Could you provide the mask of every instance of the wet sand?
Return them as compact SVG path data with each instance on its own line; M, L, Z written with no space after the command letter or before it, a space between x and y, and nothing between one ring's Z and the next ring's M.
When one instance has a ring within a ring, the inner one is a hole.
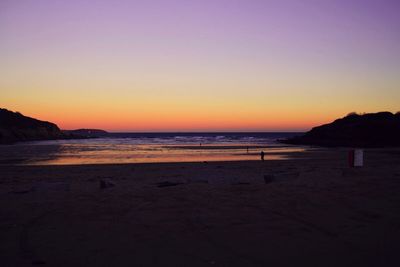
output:
M174 145L164 146L164 148L175 149L199 150L214 150L218 149L231 150L235 150L240 149L245 151L247 148L250 149L256 149L258 150L263 149L267 149L271 146L265 145L232 145L228 144L226 145ZM279 147L292 147L294 146L279 145Z
M118 164L141 163L188 162L217 161L238 161L255 160L259 159L261 150L265 150L265 158L269 160L279 159L285 159L291 156L292 153L303 152L311 148L297 146L276 144L270 145L238 144L231 143L227 144L187 145L143 144L137 145L128 140L126 144L121 144L122 140L113 139L107 140L89 139L78 143L67 140L61 140L62 143L47 143L43 142L21 143L13 145L4 145L0 146L0 164L39 165L60 165L95 164Z
M294 160L219 162L55 166L28 166L0 165L0 266L30 266L34 265L53 266L400 266L399 250L400 246L400 153L396 149L366 150L365 155L365 166L361 168L348 168L346 150L337 149L296 153ZM115 186L101 190L99 183L103 180L113 182Z

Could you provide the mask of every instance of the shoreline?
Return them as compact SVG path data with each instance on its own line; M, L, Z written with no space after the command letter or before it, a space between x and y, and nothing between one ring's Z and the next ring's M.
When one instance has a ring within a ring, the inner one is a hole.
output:
M235 143L227 144L209 144L202 146L194 146L191 144L184 145L146 144L118 143L114 144L107 143L80 144L70 143L64 144L46 143L11 146L6 146L0 147L0 164L39 165L100 164L154 162L161 162L165 163L176 162L232 161L249 160L258 160L260 151L265 150L267 160L275 160L291 157L293 153L308 150L304 147L295 147L271 145L245 144L239 144Z
M47 158L40 158L32 160L32 158L2 158L0 153L0 166L82 166L90 166L92 165L97 166L101 165L114 166L123 165L158 164L193 164L216 163L228 163L251 162L257 162L261 161L258 152L250 152L248 153L236 153L231 155L238 156L252 156L254 159L236 159L220 160L211 158L204 160L196 160L196 159L184 161L185 160L174 160L168 161L168 157L165 158L165 161L161 160L150 161L125 162L100 162L64 163L52 162L58 158L57 156L47 156ZM343 158L343 161L346 161L348 151L352 150L352 148L339 147L333 148L314 147L304 148L300 147L298 151L265 151L266 155L266 162L271 161L285 161L310 160L315 160L326 154L340 153ZM365 153L371 153L376 154L382 153L388 155L400 155L400 148L394 147L390 148L371 148L363 149ZM48 149L46 149L42 152L47 153ZM51 147L54 145L45 145Z

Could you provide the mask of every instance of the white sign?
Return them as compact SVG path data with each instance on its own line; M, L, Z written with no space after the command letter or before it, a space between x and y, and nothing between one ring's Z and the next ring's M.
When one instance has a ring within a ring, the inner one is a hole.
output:
M363 150L361 149L355 149L354 154L354 167L362 167L363 165Z

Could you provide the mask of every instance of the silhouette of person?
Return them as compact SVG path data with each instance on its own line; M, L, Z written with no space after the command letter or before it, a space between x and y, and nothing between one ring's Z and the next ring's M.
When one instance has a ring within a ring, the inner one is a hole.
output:
M264 157L265 155L264 151L261 151L260 156L261 156L261 160L264 161Z

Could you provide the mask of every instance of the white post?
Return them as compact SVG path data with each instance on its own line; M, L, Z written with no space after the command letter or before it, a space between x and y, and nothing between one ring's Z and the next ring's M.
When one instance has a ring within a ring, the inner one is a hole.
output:
M355 149L354 154L354 167L362 167L363 165L363 150L361 149Z

